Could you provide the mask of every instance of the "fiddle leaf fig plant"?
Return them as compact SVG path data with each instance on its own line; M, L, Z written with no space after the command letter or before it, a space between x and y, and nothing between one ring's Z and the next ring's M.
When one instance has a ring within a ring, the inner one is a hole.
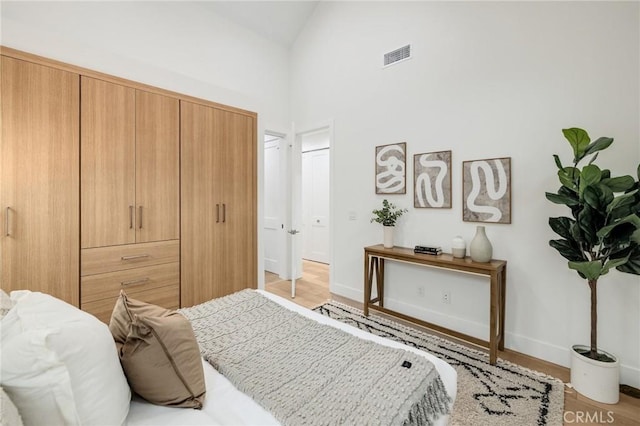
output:
M629 175L613 177L609 169L601 169L594 163L600 152L606 149L614 142L611 137L601 137L592 142L587 132L579 127L561 130L573 150L573 164L568 166L563 165L558 155L553 156L558 170L557 174L561 185L556 193L546 192L546 198L556 204L566 205L571 210L571 217L553 217L549 219L549 226L562 238L549 241L550 246L554 248L567 260L569 268L576 271L580 277L586 280L591 292L591 329L590 350L582 355L602 361L614 361L597 351L597 286L599 278L613 269L627 273L640 275L640 164L637 170L637 180ZM586 160L586 165L579 167Z
M375 209L371 212L375 215L371 219L371 223L375 222L383 224L385 226L395 226L396 222L404 213L409 211L406 209L401 209L396 207L393 203L389 203L388 200L384 199L382 209Z

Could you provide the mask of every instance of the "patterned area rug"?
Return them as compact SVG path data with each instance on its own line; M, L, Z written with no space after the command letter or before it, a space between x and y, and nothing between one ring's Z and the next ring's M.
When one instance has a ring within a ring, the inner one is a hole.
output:
M313 309L317 312L369 332L431 353L447 362L455 368L458 374L458 392L450 422L451 425L465 425L482 426L486 425L525 426L562 425L564 401L564 387L562 381L500 359L495 366L489 365L487 353L477 351L381 317L374 313L368 317L363 316L362 311L337 302L331 301Z

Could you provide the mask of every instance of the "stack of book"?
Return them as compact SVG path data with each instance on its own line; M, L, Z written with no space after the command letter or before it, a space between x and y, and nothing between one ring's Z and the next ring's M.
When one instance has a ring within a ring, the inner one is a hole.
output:
M433 255L439 255L443 252L441 247L416 245L414 249L414 253L428 254Z

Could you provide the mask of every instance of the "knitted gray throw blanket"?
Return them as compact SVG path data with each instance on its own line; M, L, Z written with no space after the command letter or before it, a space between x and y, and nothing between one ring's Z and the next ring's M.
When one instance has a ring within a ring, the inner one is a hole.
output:
M408 351L388 347L356 337L336 328L316 322L281 306L253 290L245 290L179 311L190 320L203 357L240 390L251 397L284 425L431 425L439 416L450 413L450 399L434 365L423 357Z

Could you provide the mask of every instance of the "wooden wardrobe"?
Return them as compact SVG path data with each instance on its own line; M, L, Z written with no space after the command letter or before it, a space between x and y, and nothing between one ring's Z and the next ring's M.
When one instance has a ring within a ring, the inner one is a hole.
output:
M79 152L79 78L78 74L6 56L1 56L1 93L0 188L1 227L0 248L1 263L0 286L6 292L19 289L27 289L49 293L71 304L78 306L80 297L78 281L79 265Z
M50 293L107 321L120 288L132 297L171 308L200 303L238 290L257 287L256 113L175 93L2 47L2 126L0 204L3 229L0 247L2 266L0 287L4 290L27 289Z
M255 119L249 115L184 101L181 104L181 181L182 207L181 214L182 306L190 306L246 288L255 288L257 275L256 240L255 226L246 226L256 222L256 160L255 147L245 141L255 140Z

